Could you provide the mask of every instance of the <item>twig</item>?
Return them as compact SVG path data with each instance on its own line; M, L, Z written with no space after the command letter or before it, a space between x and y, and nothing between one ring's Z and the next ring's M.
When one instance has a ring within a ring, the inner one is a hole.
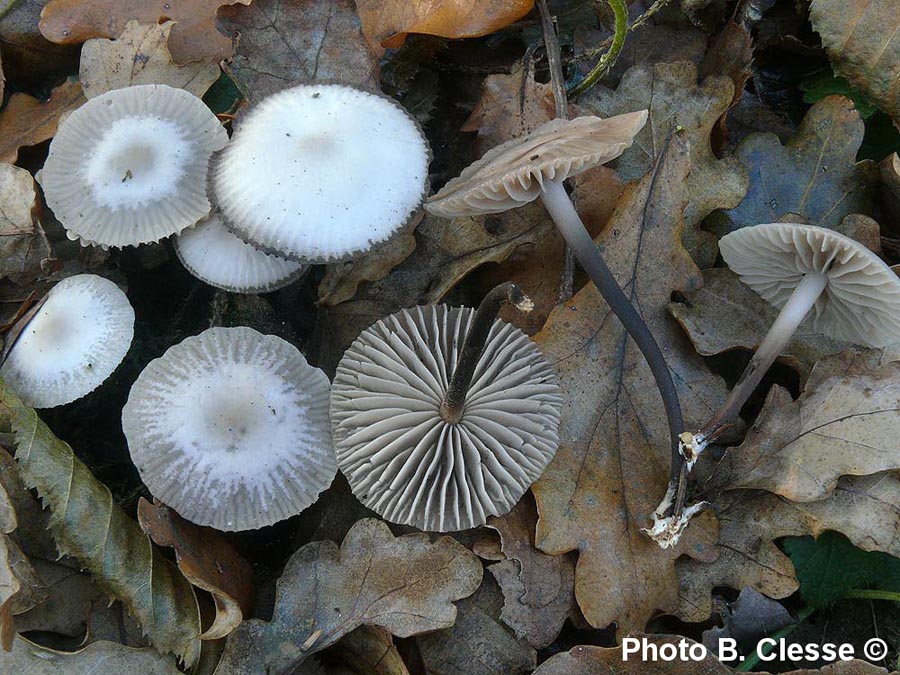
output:
M569 90L569 95L573 97L579 96L607 74L615 63L624 44L628 29L628 15L625 0L606 0L614 12L615 20L615 32L609 49L603 54L595 65L582 81Z

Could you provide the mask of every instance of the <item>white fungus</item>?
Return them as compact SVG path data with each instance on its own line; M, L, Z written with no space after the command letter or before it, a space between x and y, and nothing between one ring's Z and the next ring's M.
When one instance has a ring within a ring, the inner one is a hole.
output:
M344 86L315 84L293 87L266 98L241 121L229 145L215 161L212 178L214 196L226 225L253 246L291 259L310 262L326 262L350 258L391 237L403 227L417 211L425 197L430 150L417 124L398 104L385 97Z
M192 522L227 531L256 529L296 515L313 503L335 476L336 466L329 428L328 403L329 381L322 371L309 365L301 353L287 341L245 327L209 329L174 346L147 366L133 386L121 418L132 458L150 493Z
M110 91L93 98L69 115L60 126L53 140L40 178L48 204L67 231L70 238L97 245L119 247L153 242L177 233L208 215L211 207L205 193L210 155L227 144L227 134L215 116L200 99L186 91L163 85L139 85Z
M248 294L269 292L285 286L298 278L307 267L302 264L267 254L247 244L223 226L217 215L213 214L209 218L182 232L175 240L175 251L185 268L194 276L210 285L231 292Z
M70 277L58 283L51 289L45 302L20 334L0 371L0 375L21 397L26 404L38 408L47 408L67 404L89 393L101 385L124 359L133 338L135 314L125 294L111 281L92 274L83 274Z

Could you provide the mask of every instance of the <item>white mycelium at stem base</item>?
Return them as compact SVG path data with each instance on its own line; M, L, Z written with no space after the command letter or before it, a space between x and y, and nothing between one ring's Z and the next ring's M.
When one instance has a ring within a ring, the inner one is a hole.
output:
M244 240L265 251L298 261L324 262L350 258L391 237L409 221L424 200L430 152L426 141L414 120L398 104L384 97L343 86L314 84L295 87L266 98L240 122L228 147L217 157L212 174L213 190L225 224Z
M272 524L301 512L329 485L337 471L328 422L328 379L321 370L311 367L296 348L276 336L265 336L249 328L212 328L173 347L146 367L133 387L123 413L123 427L134 463L151 493L190 521L228 531L254 529Z
M28 406L39 408L49 408L72 402L99 387L124 359L133 338L135 314L126 296L112 281L94 275L85 274L69 277L51 288L46 301L22 332L0 370L0 374Z

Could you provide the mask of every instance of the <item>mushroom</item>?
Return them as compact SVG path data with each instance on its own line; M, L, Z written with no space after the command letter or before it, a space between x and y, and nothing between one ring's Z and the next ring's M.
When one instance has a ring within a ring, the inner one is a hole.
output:
M135 315L126 295L111 281L92 274L81 274L64 279L51 289L42 305L30 318L9 350L8 355L0 370L0 375L20 396L27 405L37 408L48 408L67 404L86 395L101 385L115 370L128 352L134 333Z
M119 247L153 242L177 233L208 215L210 207L206 194L208 164L212 153L223 148L227 141L227 134L215 116L200 99L186 91L159 84L133 86L110 91L91 99L68 116L61 124L52 142L40 179L49 206L65 227L70 238L97 245Z
M341 85L311 84L286 89L263 100L240 123L228 147L215 160L210 183L225 225L251 245L282 257L305 262L332 262L350 258L399 232L418 211L426 193L430 149L417 123L392 99Z
M223 226L217 215L213 214L205 220L182 232L175 240L174 247L179 260L192 275L210 285L234 293L255 294L273 291L295 281L308 269L305 265L267 254L247 244Z
M900 340L900 278L876 255L861 244L832 230L810 225L790 223L771 223L742 228L723 237L718 244L725 261L741 280L766 300L781 310L771 328L721 407L697 433L684 433L684 453L689 469L703 450L730 424L799 326L807 319L813 330L835 338L871 347L881 347Z
M437 215L450 218L502 212L530 202L540 197L559 230L606 302L622 323L646 359L662 396L669 423L673 477L679 470L679 435L683 430L682 414L677 392L663 354L645 323L618 285L572 204L563 184L566 179L617 157L632 144L634 137L646 123L648 112L644 110L604 119L590 116L569 120L555 119L541 126L523 138L511 140L491 150L449 182L426 202L425 209Z
M288 342L246 327L208 329L173 346L147 366L133 385L122 414L123 428L134 464L151 493L190 521L225 531L256 529L296 515L312 504L335 477L336 465L330 437L328 410L329 381L322 371L309 365L301 353Z
M339 469L345 474L357 499L387 520L433 531L454 531L483 525L489 516L508 513L556 453L562 398L557 377L534 343L520 330L495 318L502 303L508 301L526 312L532 305L514 284L503 284L489 293L477 311L440 305L417 307L391 315L363 332L341 358L331 393L332 427Z

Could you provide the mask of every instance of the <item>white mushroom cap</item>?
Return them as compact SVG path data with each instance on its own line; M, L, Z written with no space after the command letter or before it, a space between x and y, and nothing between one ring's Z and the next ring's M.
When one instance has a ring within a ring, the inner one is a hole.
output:
M311 262L326 262L349 258L398 233L419 208L425 196L430 150L418 124L397 104L388 98L340 85L313 84L294 87L268 97L247 115L218 159L212 173L213 193L227 226L252 245L287 258Z
M900 278L876 255L860 243L831 230L811 225L788 223L771 223L742 228L726 235L718 242L725 261L741 280L774 306L781 308L804 276L810 273L823 274L827 279L827 285L817 300L807 320L814 330L835 338L869 346L882 346L900 341Z
M426 210L440 216L450 218L503 212L530 202L538 197L545 182L561 181L616 158L632 145L634 137L646 123L648 112L644 110L603 119L592 116L579 117L572 120L554 119L542 125L524 137L511 140L492 149L449 182L426 202Z
M40 179L49 205L71 238L96 245L119 247L153 242L177 233L208 215L210 207L206 194L208 164L212 153L225 147L227 134L215 116L200 99L185 91L164 85L137 85L104 93L92 99L70 114L60 126L52 142Z
M307 267L302 264L267 254L249 245L225 228L216 214L184 231L175 239L174 248L183 265L192 275L210 285L231 292L251 294L269 292L289 284L298 278Z
M319 493L330 485L337 470L331 442L328 413L329 381L322 371L309 365L301 353L287 341L245 327L209 329L174 346L146 367L132 388L121 418L131 455L145 484L153 495L192 522L227 531L257 529L300 513L315 501Z
M507 513L540 475L556 452L562 399L557 376L531 340L522 331L497 319L494 323L469 388L461 422L453 424L444 421L439 411L475 310L438 305L405 310L381 320L361 334L344 355L338 367L331 395L332 427L340 470L346 475L357 498L387 520L433 531L453 531L483 525L489 516Z
M0 370L0 375L21 397L26 404L38 408L47 408L67 404L89 393L98 387L111 375L127 354L134 334L134 312L124 292L113 282L93 274L83 274L66 278L51 289L44 303L21 333Z

